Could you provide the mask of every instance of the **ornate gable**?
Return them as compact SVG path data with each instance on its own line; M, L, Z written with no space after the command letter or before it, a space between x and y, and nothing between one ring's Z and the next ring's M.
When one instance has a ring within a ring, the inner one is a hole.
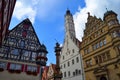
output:
M54 78L55 77L56 69L55 70L56 66L55 64L51 64L49 67L48 72L48 79Z
M36 54L36 52L39 48L40 50L41 45L36 34L32 25L32 24L29 19L26 19L24 20L9 32L9 33L6 37L3 45L1 49L0 54L3 54L1 55L0 56L3 58L11 59L15 60L28 61L30 61L35 62Z

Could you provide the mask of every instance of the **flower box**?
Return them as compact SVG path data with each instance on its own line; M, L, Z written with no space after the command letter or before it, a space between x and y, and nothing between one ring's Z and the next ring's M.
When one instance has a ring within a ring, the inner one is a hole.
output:
M0 72L4 71L4 69L2 68L0 68Z
M11 73L14 73L16 71L12 69L7 70Z
M33 73L30 71L26 71L26 74L31 75Z
M21 70L15 70L16 73L21 73Z
M31 73L35 76L37 76L37 72L33 72Z

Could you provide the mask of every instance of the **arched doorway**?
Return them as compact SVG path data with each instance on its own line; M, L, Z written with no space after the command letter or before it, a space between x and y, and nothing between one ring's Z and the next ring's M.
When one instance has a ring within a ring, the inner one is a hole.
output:
M100 80L107 80L107 78L103 76L102 77L101 75Z

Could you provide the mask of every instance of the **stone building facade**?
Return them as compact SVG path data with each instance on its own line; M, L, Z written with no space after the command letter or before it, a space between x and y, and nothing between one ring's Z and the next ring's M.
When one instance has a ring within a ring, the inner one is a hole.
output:
M82 44L80 49L80 53L82 54L84 66L85 76L86 80L120 80L120 27L119 20L117 18L117 14L113 11L107 11L104 15L103 20L95 16L91 16L89 12L88 14L87 23L85 25L84 35L82 39Z

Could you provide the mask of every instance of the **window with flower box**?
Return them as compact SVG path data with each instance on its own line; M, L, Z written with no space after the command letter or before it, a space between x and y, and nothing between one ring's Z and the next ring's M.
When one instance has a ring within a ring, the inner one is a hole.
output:
M17 73L23 72L22 71L22 65L20 64L10 63L9 68L9 70L8 71L12 73L16 72Z
M29 75L33 74L31 75L37 75L38 71L38 67L36 66L25 65L27 66L26 73Z
M4 70L6 67L6 63L4 62L0 62L0 72L4 71Z
M19 69L20 71L22 66L23 65L17 64L12 63L11 65L10 63L10 69L17 70Z

